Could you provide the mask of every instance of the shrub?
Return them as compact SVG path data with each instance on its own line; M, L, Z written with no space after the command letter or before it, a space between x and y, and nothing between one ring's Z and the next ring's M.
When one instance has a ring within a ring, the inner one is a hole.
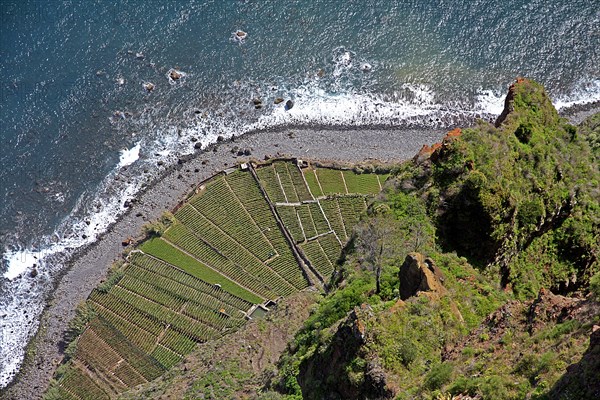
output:
M530 124L522 123L517 127L515 131L515 135L520 142L526 144L530 141L533 134L533 132L532 128Z
M517 216L520 226L536 225L540 221L543 216L544 212L544 208L540 200L532 200L530 201L526 201L522 203L518 210Z
M428 389L433 390L440 389L445 383L449 382L452 374L453 368L452 364L448 363L442 363L440 364L434 365L425 378L425 385Z
M590 280L590 291L597 301L600 301L600 272L597 272Z

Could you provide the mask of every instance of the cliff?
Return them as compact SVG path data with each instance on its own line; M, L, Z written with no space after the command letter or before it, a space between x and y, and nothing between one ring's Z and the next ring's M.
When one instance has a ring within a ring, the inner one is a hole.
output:
M594 398L598 396L597 326L600 322L598 298L590 290L590 281L599 280L600 220L600 177L597 161L597 114L578 128L560 118L542 87L531 80L519 79L510 87L503 112L494 125L481 122L475 127L450 131L439 143L424 147L412 160L399 167L356 230L344 262L338 266L338 285L309 319L279 364L279 374L271 384L286 396L331 399L354 398L408 399L453 398ZM383 243L377 265L373 265L369 242Z
M126 394L126 398L162 398L175 397L289 399L491 399L598 398L598 336L600 321L600 173L598 167L599 114L575 128L559 117L541 85L521 78L509 88L504 111L494 125L482 121L474 127L451 130L440 142L424 147L411 161L398 165L355 229L336 266L329 292L318 299L315 305L285 316L299 325L299 314L306 321L295 331L284 329L289 341L284 351L280 339L275 349L268 342L278 329L256 323L251 334L268 343L252 347L248 354L200 349L161 381L144 386L139 391ZM220 343L232 347L245 334L243 330ZM253 360L262 360L263 351L273 352L265 364L257 367ZM211 362L206 355L218 354L222 362Z

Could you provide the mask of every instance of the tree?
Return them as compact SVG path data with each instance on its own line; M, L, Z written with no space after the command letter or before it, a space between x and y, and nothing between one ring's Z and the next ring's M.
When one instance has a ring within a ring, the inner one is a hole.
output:
M381 275L384 262L391 252L390 240L393 235L393 216L388 215L375 211L374 215L366 220L358 229L358 248L363 257L366 267L376 273L376 293L379 294L381 290Z

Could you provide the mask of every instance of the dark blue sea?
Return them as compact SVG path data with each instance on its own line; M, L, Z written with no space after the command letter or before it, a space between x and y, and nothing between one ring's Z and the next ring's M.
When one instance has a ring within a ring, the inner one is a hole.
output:
M302 125L379 125L401 127L450 127L479 118L492 118L502 110L503 98L509 84L519 75L533 78L545 85L557 108L600 100L600 5L597 0L437 0L321 0L105 1L83 0L62 1L0 0L0 254L0 388L8 384L22 361L24 345L37 328L37 320L53 282L71 253L94 240L125 210L122 204L160 172L157 163L161 159L166 166L194 150L194 139L206 145L221 135L226 136L272 127ZM292 110L272 103L275 97L294 100ZM262 98L266 107L255 111L252 98ZM169 78L174 69L182 74L176 81ZM236 33L239 29L247 34L243 41ZM31 278L34 267L39 276ZM143 86L152 83L152 92Z

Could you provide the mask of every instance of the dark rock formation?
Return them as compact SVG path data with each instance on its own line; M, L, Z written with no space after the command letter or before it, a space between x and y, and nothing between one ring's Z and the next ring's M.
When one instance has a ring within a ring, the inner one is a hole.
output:
M393 391L387 387L387 375L377 358L367 357L368 353L366 347L371 340L370 333L367 328L369 319L374 317L373 311L369 305L364 304L351 311L345 321L340 324L331 342L325 351L316 353L301 363L298 381L302 389L303 397L309 399L393 399ZM349 382L347 371L351 362L357 358L365 358L364 367L359 371L353 371L362 378Z

